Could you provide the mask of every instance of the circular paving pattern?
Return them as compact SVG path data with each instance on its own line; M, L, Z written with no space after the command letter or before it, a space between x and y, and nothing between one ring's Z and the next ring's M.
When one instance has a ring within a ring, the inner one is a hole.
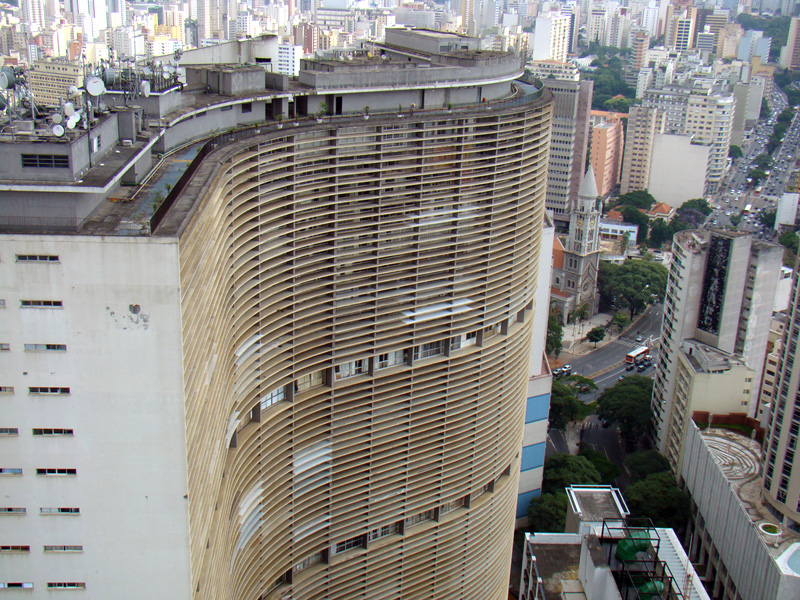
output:
M705 440L715 459L729 480L738 480L749 479L758 475L759 467L759 459L751 450L726 436L707 435Z

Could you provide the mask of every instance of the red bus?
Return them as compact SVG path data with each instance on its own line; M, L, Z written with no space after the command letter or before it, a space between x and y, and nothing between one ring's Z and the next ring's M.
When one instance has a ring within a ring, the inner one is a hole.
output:
M645 357L649 351L649 347L645 346L640 346L631 352L627 354L626 353L625 362L629 364L638 364L643 361Z

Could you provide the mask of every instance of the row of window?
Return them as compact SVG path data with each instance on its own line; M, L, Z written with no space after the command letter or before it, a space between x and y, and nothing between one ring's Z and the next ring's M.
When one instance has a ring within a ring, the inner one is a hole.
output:
M68 395L71 393L69 387L47 387L35 386L28 388L28 393L32 395ZM0 394L13 394L16 389L12 386L0 386Z
M83 551L83 545L43 545L43 552L79 553ZM0 545L0 552L5 553L30 553L30 545Z
M59 262L59 255L27 255L29 254L19 255L15 255L15 257L17 262Z
M86 589L86 582L48 582L46 585L48 589ZM34 584L30 582L0 582L0 589L34 589Z
M66 351L67 348L66 344L24 344L24 350L28 352L55 351L62 352ZM0 351L10 351L12 346L8 343L0 343Z
M32 435L37 436L70 436L74 435L74 430L66 428L32 428ZM0 436L14 436L19 435L19 429L15 427L0 427Z
M76 507L40 507L40 514L45 515L61 514L78 515L80 514L80 508ZM0 507L0 515L26 515L28 510L24 507Z
M58 475L73 476L77 475L77 470L73 468L36 468L36 475ZM23 468L0 468L0 475L23 475Z

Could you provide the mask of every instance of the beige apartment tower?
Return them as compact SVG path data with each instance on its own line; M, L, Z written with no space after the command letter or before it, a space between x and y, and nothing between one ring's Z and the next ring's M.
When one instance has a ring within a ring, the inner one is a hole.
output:
M513 53L438 50L470 41L454 34L401 29L387 34L387 44L348 60L303 60L298 85L254 65L239 65L225 96L175 87L144 99L152 111L163 109L165 129L132 131L131 108L122 106L60 144L42 140L34 165L30 146L5 145L0 175L7 180L20 169L61 192L34 196L18 181L0 199L0 279L6 282L0 338L4 345L2 443L4 543L28 548L0 562L0 581L31 583L26 598L42 598L72 582L84 600L160 598L199 600L506 599L520 473L534 314L549 307L536 304L545 201L553 99L539 81L519 82L522 71ZM152 146L187 169L154 213L147 196L164 187L164 170L150 171ZM80 155L101 128L103 169L83 173ZM233 66L188 66L188 77L218 85ZM111 172L146 181L139 197L109 178L106 193L94 178ZM218 45L213 52L256 51L267 39ZM115 131L135 133L128 145L112 138ZM39 220L19 217L21 210L38 210ZM94 186L78 198L79 178ZM398 114L398 104L426 109ZM52 213L69 205L73 218Z
M595 174L598 195L605 196L609 194L619 182L622 168L623 156L624 134L623 125L619 119L608 119L592 128L590 162Z
M629 112L628 124L624 150L620 188L620 193L625 194L633 191L646 190L649 185L649 178L654 141L656 133L663 133L664 127L664 115L656 108L640 106L632 106Z

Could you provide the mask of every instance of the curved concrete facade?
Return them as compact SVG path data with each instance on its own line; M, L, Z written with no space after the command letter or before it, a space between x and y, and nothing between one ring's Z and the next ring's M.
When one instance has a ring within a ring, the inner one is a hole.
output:
M537 267L540 256L552 99L548 92L475 110L426 112L400 118L347 119L310 127L285 129L232 144L208 156L185 192L199 197L179 230L192 574L194 598L251 600L264 599L442 598L499 599L506 595L519 467Z

